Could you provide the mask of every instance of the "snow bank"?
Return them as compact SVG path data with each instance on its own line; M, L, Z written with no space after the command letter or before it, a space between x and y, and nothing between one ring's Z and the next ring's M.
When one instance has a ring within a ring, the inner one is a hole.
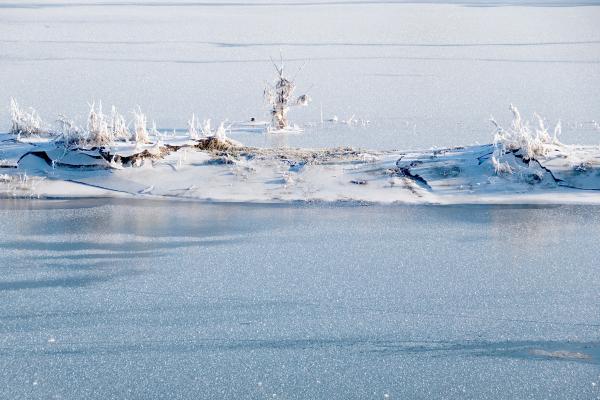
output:
M514 117L507 129L493 120L496 128L493 144L410 152L388 151L366 151L349 148L327 149L264 149L247 147L227 137L225 124L213 130L209 120L205 120L200 128L195 116L190 119L188 132L168 135L157 130L155 125L148 131L146 117L139 109L134 112L133 130L129 130L123 117L113 108L109 117L92 104L85 130L62 116L58 128L51 134L39 134L1 141L0 149L7 157L0 163L5 172L0 192L4 196L38 197L103 196L121 196L246 202L333 201L430 204L485 203L600 203L600 148L591 146L568 146L559 142L560 122L550 135L542 118L536 115L537 124L532 128L515 107L509 107Z

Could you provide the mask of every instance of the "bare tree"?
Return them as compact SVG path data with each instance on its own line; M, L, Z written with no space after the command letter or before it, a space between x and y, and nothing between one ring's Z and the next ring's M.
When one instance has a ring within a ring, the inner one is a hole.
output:
M310 100L309 96L305 94L293 99L293 94L296 87L294 80L286 78L284 74L284 67L283 56L279 66L273 62L273 64L277 72L278 76L272 85L267 85L264 92L265 101L270 105L272 118L271 127L276 130L283 130L289 128L289 122L287 116L290 107L295 106L307 106ZM303 68L301 67L298 72Z

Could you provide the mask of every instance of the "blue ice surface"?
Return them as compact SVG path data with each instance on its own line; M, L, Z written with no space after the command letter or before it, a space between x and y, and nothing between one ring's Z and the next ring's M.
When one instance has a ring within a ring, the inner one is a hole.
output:
M599 395L600 323L598 252L600 214L598 207L418 206L237 205L109 200L35 201L2 200L0 206L0 398L13 399L205 399L224 398L249 399L520 398L595 398Z

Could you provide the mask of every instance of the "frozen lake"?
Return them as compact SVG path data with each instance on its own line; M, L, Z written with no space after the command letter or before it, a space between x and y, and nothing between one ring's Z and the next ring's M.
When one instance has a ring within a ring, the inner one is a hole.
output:
M60 112L75 118L84 125L89 101L102 100L107 111L112 103L123 113L128 113L138 104L161 129L185 128L193 112L200 119L237 121L268 116L262 97L265 84L276 76L268 57L278 58L280 49L289 61L286 65L291 76L307 60L311 60L297 77L298 94L308 92L314 101L309 107L291 111L291 121L309 125L305 134L285 137L245 134L234 136L247 145L312 147L331 146L352 146L370 149L426 149L432 146L451 146L491 142L493 134L490 115L502 122L509 122L508 104L515 103L529 120L535 111L552 123L562 119L565 143L600 144L600 7L597 1L526 1L534 6L520 6L523 1L450 1L458 4L405 4L388 1L235 2L165 1L142 0L138 1L38 2L0 2L0 76L3 82L0 97L0 131L9 129L8 102L12 95L24 105L36 107L44 119L52 122ZM349 128L343 125L319 127L321 105L325 119L336 115L339 119L360 118L371 121L368 128Z
M596 207L403 207L231 205L104 200L48 201L0 201L0 397L13 399L206 398L372 399L395 398L597 398L600 394L600 307L598 301L600 278L597 268L600 214Z
M266 205L106 200L0 200L0 399L218 399L455 399L600 399L600 275L598 271L600 208L591 206L522 207L496 206L360 206L354 203ZM314 101L308 107L291 111L289 119L307 128L302 135L231 134L234 139L255 147L353 147L402 150L492 142L491 116L508 126L508 104L515 103L529 120L536 111L551 125L563 121L563 143L600 144L600 5L598 1L454 1L417 4L389 1L265 1L217 2L142 0L126 1L0 1L0 132L9 131L9 97L36 108L47 122L62 112L84 125L89 102L102 99L106 112L113 103L125 115L138 105L161 130L184 129L189 118L237 121L268 117L262 94L265 84L276 76L269 58L284 53L291 74L309 60L297 78L298 94L308 92ZM322 116L370 120L367 126L320 123Z

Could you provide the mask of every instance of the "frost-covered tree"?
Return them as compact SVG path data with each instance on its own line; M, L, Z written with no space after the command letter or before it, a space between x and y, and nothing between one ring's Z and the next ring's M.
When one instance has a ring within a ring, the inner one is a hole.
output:
M272 123L272 128L280 130L288 128L289 124L287 115L291 106L307 106L310 100L309 95L302 95L294 99L293 97L296 86L293 79L288 79L284 74L283 57L279 66L274 63L278 76L272 85L267 85L264 91L264 95L266 102L270 105L271 109Z

